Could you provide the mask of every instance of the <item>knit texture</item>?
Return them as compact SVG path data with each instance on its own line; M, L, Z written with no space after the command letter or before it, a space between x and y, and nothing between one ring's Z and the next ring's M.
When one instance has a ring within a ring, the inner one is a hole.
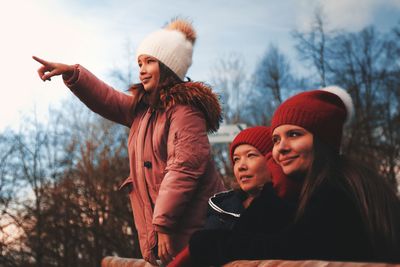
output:
M342 136L343 126L346 120L350 115L351 111L346 106L352 106L351 98L344 90L338 87L329 87L334 89L329 92L324 90L315 90L300 93L286 100L278 107L273 116L271 124L272 130L281 125L288 124L296 125L304 128L311 132L323 142L335 150L339 152ZM346 100L343 100L342 95L346 95Z
M230 146L230 156L233 163L233 154L236 147L243 144L247 144L251 145L256 148L264 155L271 151L273 146L270 127L262 126L254 126L256 127L251 127L243 130L237 135L233 141Z
M186 21L178 19L172 21L164 28L151 33L145 37L138 47L136 53L136 60L141 55L148 55L156 58L169 68L182 80L183 80L188 70L192 63L193 46L196 39L196 34L190 23Z

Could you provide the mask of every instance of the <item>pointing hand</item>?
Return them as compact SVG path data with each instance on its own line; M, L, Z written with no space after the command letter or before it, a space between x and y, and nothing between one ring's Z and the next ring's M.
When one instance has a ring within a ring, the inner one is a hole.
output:
M74 66L61 63L59 63L49 62L43 59L33 56L33 59L42 64L42 65L38 70L39 77L44 81L49 80L50 82L52 76L63 75L63 79L67 79L73 75L74 71Z

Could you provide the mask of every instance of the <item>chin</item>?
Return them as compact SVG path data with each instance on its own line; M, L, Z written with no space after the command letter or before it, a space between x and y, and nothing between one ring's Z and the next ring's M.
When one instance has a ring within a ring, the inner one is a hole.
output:
M288 168L282 167L282 170L284 174L288 176L292 174L291 173L293 172L293 169L292 168Z
M249 187L245 185L241 185L240 187L242 191L246 192L247 193L249 191L251 191L251 187L250 189Z
M147 85L143 85L143 87L146 92L150 92L151 90L151 88Z
M300 171L296 168L291 167L293 166L285 166L287 167L282 167L282 171L283 171L285 175L290 176L290 175L294 175L298 172Z

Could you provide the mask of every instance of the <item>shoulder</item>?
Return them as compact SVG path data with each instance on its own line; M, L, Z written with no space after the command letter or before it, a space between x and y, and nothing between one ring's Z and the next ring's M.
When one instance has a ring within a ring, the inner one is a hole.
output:
M207 131L213 132L217 130L222 119L222 109L217 95L212 91L211 87L203 83L199 82L186 82L178 84L167 90L163 90L160 94L160 99L162 104L164 108L169 108L177 106L184 106L189 107L193 110L201 112L206 122L207 127Z
M226 191L220 192L216 194L209 198L209 208L219 213L224 213L235 216L236 217L240 217L240 213L244 210L242 203L243 197L240 191L236 190L228 190L230 191Z
M334 204L335 203L341 203L352 202L355 197L354 195L344 183L337 182L337 183L330 182L326 182L326 183L322 185L316 190L311 199L312 200L320 202L325 202Z
M201 116L203 117L204 116L198 108L194 106L182 104L175 104L175 105L167 107L166 110L166 111L172 115L177 113L179 114L192 113L196 113Z
M239 193L235 190L225 190L227 191L222 191L217 193L210 197L210 200L216 201L220 201L222 200L231 198L236 196Z
M170 126L170 133L178 132L178 135L185 136L191 135L195 134L197 137L206 138L207 136L207 127L205 119L203 113L194 107L190 106L182 105L179 104L166 109L166 117Z
M334 217L336 222L339 218L346 218L350 223L353 219L360 220L361 212L359 205L356 203L358 202L355 195L349 188L344 185L328 183L323 185L311 196L310 200L304 210L304 215L308 215L312 217L316 216L320 216L327 220Z
M271 215L275 218L281 218L288 219L293 217L297 208L297 202L290 202L277 196L276 192L273 188L272 183L267 183L264 187L260 195L256 198L255 198L246 211L247 216L258 216L261 218L266 217L268 221ZM260 215L254 215L258 213Z

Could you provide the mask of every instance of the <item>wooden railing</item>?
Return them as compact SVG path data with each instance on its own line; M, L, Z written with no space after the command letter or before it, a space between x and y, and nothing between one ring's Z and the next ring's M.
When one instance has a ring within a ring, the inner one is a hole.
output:
M400 263L396 264L382 263L372 263L350 262L317 261L315 260L295 261L277 260L251 260L253 261L238 260L224 265L224 267L290 267L400 267ZM110 256L103 259L101 267L151 267L153 266L142 259L140 259L113 257Z

